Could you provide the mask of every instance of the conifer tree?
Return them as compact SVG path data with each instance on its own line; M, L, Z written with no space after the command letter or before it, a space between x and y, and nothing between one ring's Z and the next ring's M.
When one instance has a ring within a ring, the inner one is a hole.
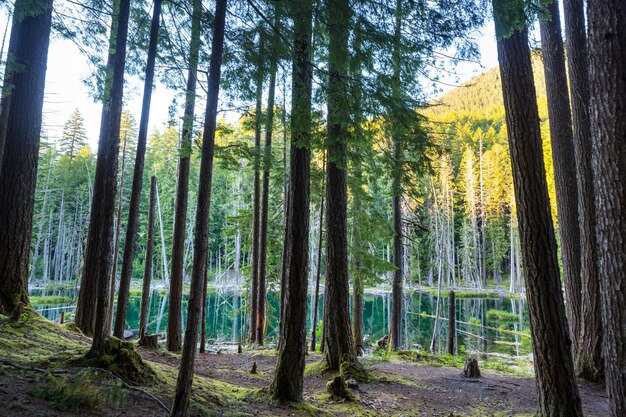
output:
M565 314L557 257L557 248L551 219L544 164L542 159L540 130L526 24L526 19L523 0L493 0L493 7L504 102L516 200L518 204L518 218L530 319L538 399L538 414L542 416L582 416L581 403L574 373L570 341Z
M87 138L84 126L83 118L78 108L76 108L64 125L62 136L59 142L59 152L73 160L79 152L87 146Z

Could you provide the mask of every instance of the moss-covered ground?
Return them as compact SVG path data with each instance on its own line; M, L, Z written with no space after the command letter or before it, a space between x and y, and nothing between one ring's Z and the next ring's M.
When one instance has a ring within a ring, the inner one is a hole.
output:
M479 360L484 377L478 380L467 380L459 376L465 357L435 356L416 351L391 353L384 351L360 361L367 371L367 379L351 390L350 401L333 398L326 393L326 384L339 373L324 371L320 365L322 356L312 352L307 356L307 370L304 387L304 402L297 404L277 404L270 401L267 389L272 379L276 356L274 351L248 348L241 354L201 354L197 357L190 410L191 416L462 416L531 415L535 408L534 382L530 376L531 362L506 358ZM89 349L90 340L77 331L72 324L59 325L27 312L16 324L0 315L0 414L11 416L165 416L171 404L175 387L180 356L162 350L154 351L144 350L126 342L112 340L111 353L123 349L138 353L142 362L149 370L151 377L131 384L99 369L103 363L85 367L84 358ZM606 415L606 402L601 389L581 383L581 389L586 415ZM257 362L257 374L250 374L250 369ZM124 373L112 366L107 367L115 373Z

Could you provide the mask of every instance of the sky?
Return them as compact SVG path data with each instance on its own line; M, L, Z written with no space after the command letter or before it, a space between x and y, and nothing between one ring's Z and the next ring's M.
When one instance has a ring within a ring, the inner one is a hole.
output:
M43 126L49 141L54 142L60 138L65 123L74 110L78 108L83 117L89 144L93 150L97 149L102 104L95 102L89 93L89 88L82 82L92 71L87 58L82 56L74 42L52 35L49 50L45 92ZM445 92L469 80L481 72L497 65L496 41L492 22L488 22L474 37L477 41L481 55L480 64L472 63L460 63L457 69L455 78L443 78L440 88ZM150 115L149 132L162 128L168 119L168 108L176 92L166 88L163 84L156 82L156 87L153 93ZM129 111L138 122L140 120L143 83L138 76L127 79L125 91L125 110ZM7 15L4 11L0 16L0 30L4 30L7 24ZM103 48L103 54L107 49Z

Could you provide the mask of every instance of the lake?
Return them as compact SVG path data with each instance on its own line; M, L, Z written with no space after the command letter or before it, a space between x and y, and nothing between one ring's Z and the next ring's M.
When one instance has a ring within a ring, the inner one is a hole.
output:
M529 355L531 351L527 305L524 298L484 297L463 298L461 293L456 299L456 321L457 353L470 352L495 353L516 356ZM207 307L206 332L209 343L238 344L242 334L247 335L245 306L246 298L245 293L230 289L221 290L212 288L207 293ZM425 292L412 291L404 294L405 307L403 344L405 348L415 348L428 349L433 335L436 311L437 297ZM364 299L364 329L366 350L371 350L378 340L388 333L391 314L390 305L391 293L367 290ZM73 289L39 290L31 290L36 310L50 320L58 321L63 310L67 319L74 312L76 293ZM166 332L168 315L167 307L168 299L165 290L151 290L148 333ZM278 292L268 292L267 308L267 343L272 344L277 339L279 296ZM440 318L436 338L435 353L445 353L448 330L448 297L442 295L440 305ZM141 292L131 289L127 321L129 329L138 329ZM310 340L313 317L313 296L309 295L306 339ZM188 296L183 297L183 327L185 326ZM319 306L318 323L322 315L323 301L322 294L318 300Z

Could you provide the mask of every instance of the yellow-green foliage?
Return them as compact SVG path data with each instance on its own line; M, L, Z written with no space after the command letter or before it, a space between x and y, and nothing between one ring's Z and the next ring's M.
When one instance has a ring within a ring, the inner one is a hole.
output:
M35 306L48 305L66 305L71 303L72 301L70 297L58 296L30 296L29 298L31 305Z
M518 314L513 313L505 311L497 310L488 310L487 313L487 317L489 320L502 321L517 321L519 318Z

